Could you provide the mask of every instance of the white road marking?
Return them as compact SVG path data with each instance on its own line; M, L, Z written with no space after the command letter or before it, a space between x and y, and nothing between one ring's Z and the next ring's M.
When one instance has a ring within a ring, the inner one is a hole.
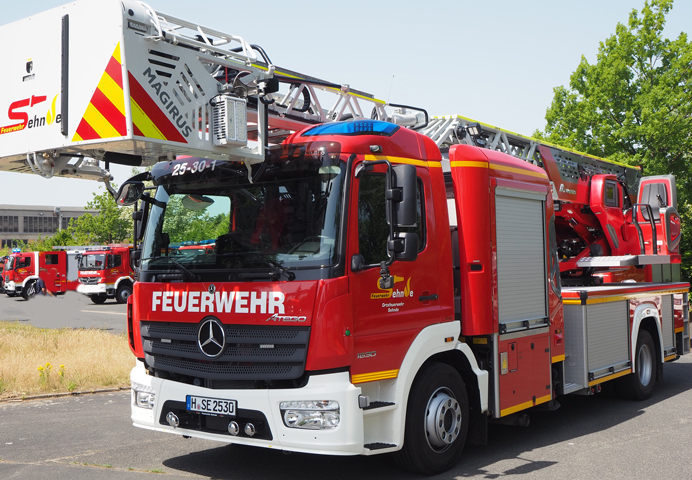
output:
M118 312L101 311L85 310L80 310L81 312L86 313L97 313L102 314L121 315L126 316L127 314L128 313Z

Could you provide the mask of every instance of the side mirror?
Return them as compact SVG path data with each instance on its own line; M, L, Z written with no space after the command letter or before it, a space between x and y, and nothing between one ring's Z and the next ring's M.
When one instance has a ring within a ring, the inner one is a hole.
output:
M392 184L391 188L387 193L387 198L393 200L393 207L394 219L393 223L395 227L415 227L417 219L417 205L416 168L412 165L400 164L392 166Z
M116 204L119 206L129 206L134 204L142 197L145 187L144 182L129 180L122 184L116 196Z
M415 233L409 232L399 232L395 234L394 239L389 238L387 245L388 250L393 253L394 260L409 261L414 261L417 259L418 249L418 237Z

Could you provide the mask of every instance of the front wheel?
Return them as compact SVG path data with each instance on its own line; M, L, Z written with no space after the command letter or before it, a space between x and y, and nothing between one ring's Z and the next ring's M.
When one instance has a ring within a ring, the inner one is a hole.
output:
M36 294L35 289L35 281L34 283L33 281L28 283L24 289L22 290L21 294L24 299L24 300L28 300Z
M128 284L121 284L118 288L116 292L116 301L121 304L127 303L127 300L132 293L132 286Z
M106 301L107 297L107 295L102 293L101 294L97 294L91 295L89 297L94 304L102 304Z
M635 353L635 372L620 378L616 380L616 386L618 394L624 398L634 400L645 400L650 398L654 388L657 363L656 358L656 350L653 339L648 331L644 330L639 331Z
M445 471L454 466L460 459L468 432L469 418L468 398L464 382L458 372L448 364L432 363L420 371L411 388L406 415L406 422L403 448L395 454L400 465L409 470L423 474L430 475Z

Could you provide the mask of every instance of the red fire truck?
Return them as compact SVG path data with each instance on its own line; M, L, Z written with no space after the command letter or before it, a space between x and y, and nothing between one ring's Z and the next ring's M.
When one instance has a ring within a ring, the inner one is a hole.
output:
M85 251L79 258L79 284L76 288L78 292L88 296L96 304L102 304L108 299L114 299L119 303L125 303L132 292L134 280L134 272L131 266L130 261L132 246L125 244L114 244L97 249Z
M0 38L13 39L30 28L53 33L61 42L28 42L0 52L4 64L31 67L38 55L55 76L12 75L0 101L19 110L4 120L7 139L0 143L0 170L102 179L110 189L108 164L154 167L123 184L116 200L122 205L143 201L135 213L138 272L128 304L128 338L138 363L131 373L133 424L142 428L233 443L301 452L342 455L395 453L405 467L423 473L441 472L457 463L467 439L483 442L489 421L510 421L537 406L556 407L559 395L597 393L604 382L613 382L623 398L648 399L666 363L690 352L688 284L680 281L679 226L673 177L641 178L641 171L456 118L429 119L425 111L386 103L367 93L273 65L263 49L240 38L155 11L140 1L76 2L0 28ZM169 246L179 206L228 216L229 230L216 238L213 255L181 255Z
M187 241L182 243L178 248L178 253L181 255L198 255L211 254L214 252L215 246L214 240L204 240L199 242L193 241Z
M406 468L431 474L451 467L460 457L467 438L483 439L489 421L522 415L534 406L554 403L560 395L597 393L603 383L612 381L624 398L648 399L662 374L662 364L689 352L688 284L679 281L679 218L675 210L675 183L672 177L641 178L638 195L630 199L630 187L614 173L585 173L570 180L571 201L561 200L555 184L567 162L548 147L542 151L543 168L500 152L471 145L452 145L445 160L431 138L386 122L366 120L313 127L288 138L250 182L243 163L189 158L161 164L122 185L119 203L143 199L142 218L147 218L137 282L127 311L130 348L139 360L131 375L133 394L132 418L135 426L220 441L316 453L345 455L395 452ZM215 254L190 258L165 254L170 224L165 204L187 196L202 197L229 216L230 230L216 239ZM143 194L143 180L154 181L154 196ZM614 172L625 167L599 160Z
M29 299L34 284L39 277L43 279L47 289L56 294L64 294L66 290L70 289L67 278L67 255L65 251L30 252L13 251L8 257L5 264L4 277L4 284L5 292L10 298L21 294L24 299Z

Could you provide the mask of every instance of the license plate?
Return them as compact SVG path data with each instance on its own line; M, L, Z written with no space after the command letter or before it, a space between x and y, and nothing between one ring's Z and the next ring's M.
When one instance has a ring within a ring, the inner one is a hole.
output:
M234 400L229 400L188 395L186 398L186 409L189 411L212 415L217 415L236 416L236 406L237 402Z

